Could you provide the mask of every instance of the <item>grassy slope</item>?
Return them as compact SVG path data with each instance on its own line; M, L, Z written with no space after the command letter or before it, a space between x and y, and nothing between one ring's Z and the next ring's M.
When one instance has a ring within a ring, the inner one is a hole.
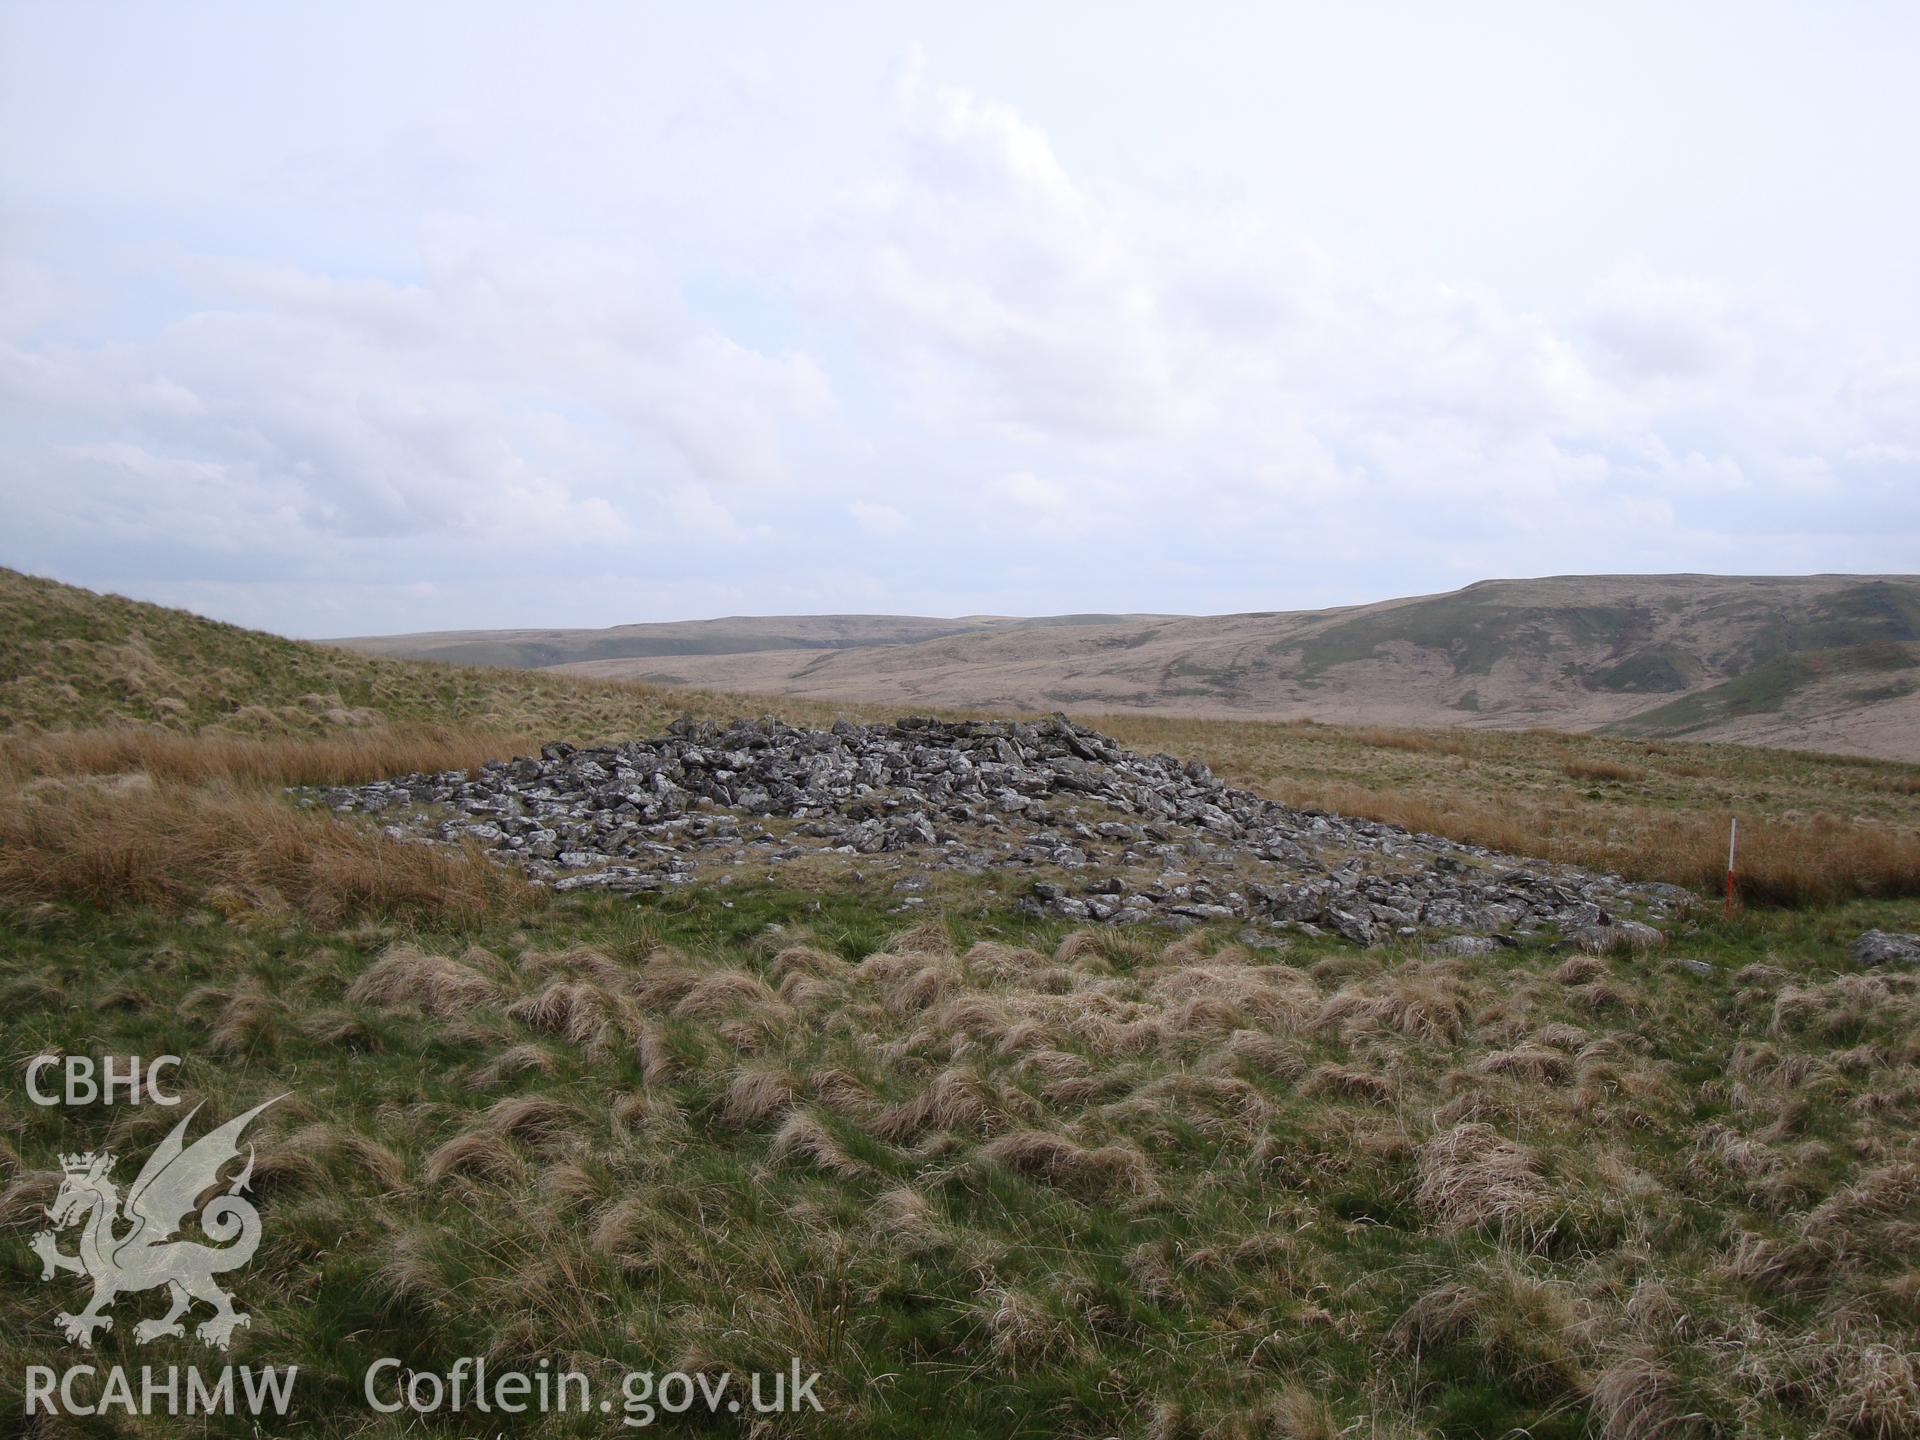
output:
M196 615L0 570L0 731L128 724L257 736L331 734L376 726L435 724L511 734L599 735L656 731L677 714L732 713L739 702L636 685L588 683L537 673L374 658L211 621ZM827 714L826 706L781 706L783 713Z
M1702 609L1724 623L1731 650L1654 640L1661 617L1641 599L1588 604L1508 603L1503 586L1480 586L1356 617L1323 629L1301 648L1303 674L1320 675L1341 664L1371 658L1392 641L1446 654L1460 676L1490 675L1496 663L1524 656L1537 660L1552 654L1608 655L1605 661L1573 665L1587 689L1647 695L1686 691L1699 683L1707 660L1730 677L1601 728L1607 733L1677 739L1744 716L1787 712L1810 703L1816 683L1839 674L1881 674L1920 668L1920 585L1872 579L1809 597L1767 598L1766 581L1755 595L1735 596ZM1856 698L1862 704L1907 692L1897 689Z

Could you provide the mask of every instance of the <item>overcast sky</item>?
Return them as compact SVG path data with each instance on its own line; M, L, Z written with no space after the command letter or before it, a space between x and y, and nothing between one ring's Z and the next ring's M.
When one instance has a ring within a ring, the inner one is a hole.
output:
M302 636L848 610L939 614L1292 609L1434 591L1489 576L1691 570L1742 573L1920 570L1919 6L1839 4L853 5L94 5L65 0L0 6L0 563Z

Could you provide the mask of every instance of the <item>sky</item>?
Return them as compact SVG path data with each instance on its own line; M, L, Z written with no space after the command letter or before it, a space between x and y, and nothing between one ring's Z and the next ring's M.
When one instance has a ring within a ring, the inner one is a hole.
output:
M0 564L303 637L839 611L949 615L1280 610L1362 602L1513 575L1690 571L1744 574L1920 571L1919 7L1908 4L968 4L0 4Z

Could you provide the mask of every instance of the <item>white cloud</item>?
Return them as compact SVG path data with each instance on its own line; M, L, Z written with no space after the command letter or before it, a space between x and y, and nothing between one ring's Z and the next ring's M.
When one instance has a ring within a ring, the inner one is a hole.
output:
M742 532L732 513L715 499L704 485L690 484L681 488L672 496L669 508L677 524L691 534L730 539L741 537Z
M0 156L19 201L0 242L0 560L115 584L129 577L308 633L565 619L602 622L713 609L1251 609L1437 588L1488 573L1737 565L1890 568L1920 539L1920 372L1907 323L1869 343L1823 293L1797 294L1694 229L1691 246L1593 241L1594 215L1532 216L1525 186L1488 213L1405 198L1402 229L1358 243L1336 230L1341 203L1383 215L1409 172L1355 169L1355 136L1276 124L1284 89L1223 99L1148 53L1133 78L1092 81L1038 38L1031 66L947 43L881 84L882 38L856 53L820 40L813 63L742 56L731 78L633 77L587 59L529 112L501 119L454 73L434 101L314 122L267 108L225 161L173 174L194 203L160 204L167 187L119 150L88 150L79 101L41 94L56 157ZM867 546L857 573L823 575L819 558L848 534L940 538L940 546ZM195 155L178 106L156 105L137 145L150 169L162 138ZM1398 155L1418 109L1371 116ZM1471 181L1475 160L1435 141L1434 165ZM1443 261L1469 247L1489 258L1466 275ZM174 71L158 65L138 83L168 94ZM1590 268L1536 242L1557 232Z
M1065 489L1056 482L1024 470L1011 472L999 478L992 488L1000 498L1022 509L1033 511L1058 512L1068 508L1070 498Z
M282 266L195 264L190 278L208 299L141 344L18 346L11 363L50 418L117 437L123 470L136 448L147 466L170 465L168 484L125 503L158 533L176 533L204 510L180 476L224 474L243 489L272 494L285 545L351 538L453 535L491 542L573 534L622 539L652 498L667 502L707 535L733 533L711 497L690 508L684 496L785 481L784 432L832 413L831 385L805 354L765 355L694 322L666 280L631 253L457 226L430 236L415 282L345 279ZM617 458L608 446L572 444L584 426L625 436ZM106 457L95 447L41 450L39 464ZM55 515L74 498L60 486L42 485L35 507ZM552 411L550 396L559 396L575 418Z
M838 235L862 261L840 294L862 312L872 342L896 362L915 412L946 431L987 441L999 437L1133 472L1142 486L1163 466L1210 472L1210 490L1386 485L1485 490L1488 454L1512 446L1539 448L1550 432L1589 433L1615 421L1624 403L1593 376L1574 339L1488 295L1445 285L1387 291L1356 286L1312 243L1250 218L1132 213L1078 186L1041 133L1012 110L911 72L901 91L903 144L893 171L849 200ZM1430 453L1436 437L1474 473L1432 465L1379 472L1381 456Z
M902 534L913 528L910 519L893 505L858 499L848 506L848 512L861 530L871 536L882 537Z
M163 376L156 376L133 387L131 397L137 409L155 414L184 418L199 416L205 413L205 404L194 391Z
M915 412L957 442L1019 457L989 491L999 502L1036 516L1062 517L1066 495L1046 472L1076 471L1081 528L1139 532L1168 547L1202 547L1223 527L1270 526L1284 533L1342 507L1390 527L1402 502L1454 507L1456 526L1505 528L1522 557L1579 509L1585 518L1569 538L1592 552L1592 568L1630 568L1652 526L1704 525L1748 534L1791 529L1796 496L1847 493L1840 464L1848 446L1887 441L1910 420L1912 391L1814 331L1791 305L1686 275L1622 271L1558 318L1481 288L1441 282L1372 285L1312 242L1255 215L1157 211L1080 183L1043 132L1017 111L910 70L900 92L902 143L885 177L852 195L839 221L868 281L855 295L871 343L894 361ZM1738 512L1714 512L1710 496L1763 485ZM1912 525L1911 507L1886 520Z
M983 100L962 87L932 83L912 65L897 92L899 148L894 172L857 191L837 220L850 262L838 299L864 314L873 341L898 361L915 411L938 426L991 425L1015 436L1040 437L1059 432L1096 438L1133 434L1176 421L1186 404L1161 342L1157 297L1119 227L1068 177L1044 135L1008 105Z

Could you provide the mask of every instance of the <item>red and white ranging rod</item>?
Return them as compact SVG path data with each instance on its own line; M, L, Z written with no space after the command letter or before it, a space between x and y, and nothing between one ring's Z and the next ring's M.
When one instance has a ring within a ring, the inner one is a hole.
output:
M1726 877L1726 916L1730 919L1733 911L1735 892L1735 862L1737 842L1737 816L1731 819L1728 859Z

